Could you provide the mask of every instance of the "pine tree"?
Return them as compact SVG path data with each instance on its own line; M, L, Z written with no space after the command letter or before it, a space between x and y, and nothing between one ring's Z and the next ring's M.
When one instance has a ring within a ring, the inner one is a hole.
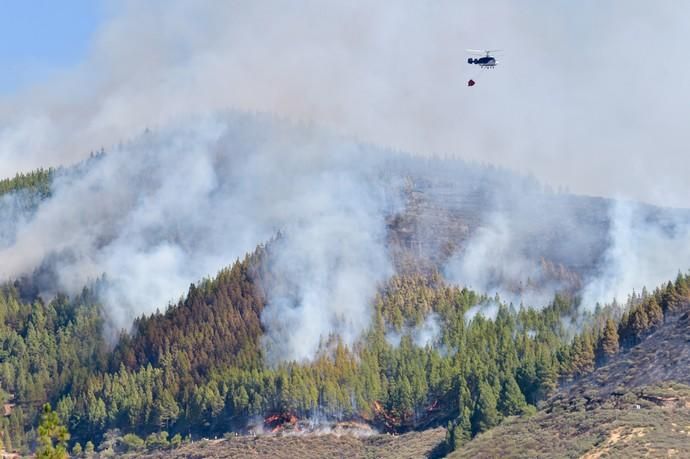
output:
M649 327L651 328L655 327L663 322L664 317L663 312L661 308L656 299L652 297L648 302L646 306L647 315L649 322Z
M7 430L5 430L5 434L3 435L4 441L4 446L5 450L9 452L13 451L13 447L12 440Z
M690 297L690 289L687 276L683 276L679 271L674 286L677 294L680 299L687 301Z
M131 452L143 450L145 446L145 441L137 435L132 433L128 433L123 436L121 440L122 445L123 445L127 452Z
M594 362L595 358L591 335L591 334L587 332L577 337L576 337L573 343L572 350L571 372L572 376L576 378L584 375L592 371L594 367Z
M630 324L633 336L636 342L640 340L642 336L646 333L650 326L649 318L645 309L642 305L638 305L633 311L630 315Z
M66 427L62 425L56 412L52 411L50 404L44 404L40 424L38 428L38 438L40 445L35 456L40 459L66 459L70 456L67 451L67 445L70 435Z
M479 397L476 404L474 413L472 417L472 429L473 435L491 428L497 425L500 421L500 416L497 410L497 404L496 397L492 388L486 382L482 382L479 387Z
M459 430L457 425L453 422L449 422L447 426L446 437L445 435L446 452L450 452L455 451L458 446L460 446L457 436L457 430Z
M609 318L607 320L598 343L597 350L597 361L602 364L608 361L608 359L619 352L619 337L616 325L613 320Z
M461 412L458 418L456 436L456 441L460 441L464 443L470 439L472 435L472 412L469 408L465 407Z
M178 448L181 446L182 442L182 437L180 433L176 433L171 439L170 442L170 446L173 448Z
M504 379L502 385L500 397L498 403L498 408L501 413L506 416L518 415L523 413L527 406L525 398L512 374L508 374Z
M179 407L169 390L166 389L162 391L157 401L156 406L158 425L161 429L165 427L166 428L178 418L180 411Z
M670 280L666 285L661 295L661 303L660 305L664 314L674 310L676 301L676 290L673 283Z

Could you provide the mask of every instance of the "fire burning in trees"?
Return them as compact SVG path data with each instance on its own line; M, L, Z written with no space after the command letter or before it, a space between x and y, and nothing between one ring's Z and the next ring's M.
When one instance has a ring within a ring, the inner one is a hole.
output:
M353 420L343 421L331 421L315 418L307 418L301 419L295 414L291 412L280 412L271 414L263 419L263 425L258 429L251 429L255 434L260 431L276 435L317 435L330 434L338 436L343 435L349 435L357 437L365 437L379 433L368 423Z
M333 434L338 435L347 434L357 436L366 436L376 433L376 429L390 433L398 433L416 428L421 424L432 424L442 410L439 401L435 400L423 410L422 414L416 413L399 413L386 409L380 401L374 401L372 406L373 418L350 419L345 421L337 421L318 418L308 418L300 419L296 413L288 411L271 413L263 419L263 425L257 430L273 434Z
M270 430L271 433L277 433L282 431L288 428L295 428L299 431L299 426L297 426L298 417L292 413L288 412L283 412L281 413L277 413L267 416L264 420L264 427Z

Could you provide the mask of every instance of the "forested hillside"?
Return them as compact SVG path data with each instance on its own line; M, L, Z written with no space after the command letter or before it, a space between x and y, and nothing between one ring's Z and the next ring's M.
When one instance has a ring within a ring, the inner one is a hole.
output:
M454 458L501 457L581 457L586 458L611 457L687 457L690 453L687 430L690 423L690 346L690 302L687 295L687 286L681 281L675 286L668 286L643 300L638 298L638 305L628 317L634 317L620 326L621 342L611 339L616 329L604 333L600 348L605 361L594 371L564 387L546 401L536 415L528 418L511 418L498 427L457 448ZM609 354L606 349L613 351L623 345L620 353Z
M544 193L527 181L520 189L554 208L567 201L573 203L577 218L561 221L556 216L535 220L521 230L549 237L518 239L519 251L535 259L538 277L525 282L495 268L502 260L491 260L492 279L483 285L513 294L555 285L557 293L544 307L535 308L450 283L441 269L458 249L467 250L492 214L483 208L509 207L510 177L496 184L487 179L485 169L468 167L477 178L458 187L447 181L425 182L423 167L403 181L401 207L387 219L387 240L398 272L380 285L372 301L370 328L351 346L335 335L323 337L314 360L270 364L264 354L262 313L267 304L266 287L280 281L272 268L281 234L213 276L191 285L183 298L153 314L136 317L131 328L112 337L110 317L100 295L110 282L107 275L98 278L76 295L46 295L43 291L52 275L45 268L2 285L0 301L0 381L5 409L0 437L6 450L31 451L37 446L42 405L48 401L71 434L68 447L78 452L95 449L106 455L177 446L192 439L238 433L309 431L317 423L349 422L392 433L448 426L447 448L456 448L510 416L534 414L537 404L562 386L581 379L621 351L635 345L689 303L688 276L682 275L652 292L633 293L624 304L600 305L591 313L579 306L582 281L600 262L595 254L569 251L556 244L559 238L577 228L587 228L592 242L605 245L607 224L604 209L608 202ZM41 170L1 182L6 205L24 202L20 215L30 215L43 200L50 199L54 170ZM102 154L63 174L63 180L86 172ZM514 222L523 221L516 209L512 209ZM15 226L3 234L11 241Z
M682 276L652 293L631 297L625 309L614 305L598 310L584 333L572 337L563 319L577 315L572 302L561 296L541 311L506 304L445 283L438 275L398 275L383 287L375 302L373 328L354 349L347 348L335 337L325 343L318 359L311 363L290 363L271 368L263 364L260 343L263 296L255 282L265 258L271 256L269 245L220 272L216 277L191 286L185 299L161 313L137 319L132 332L122 336L112 352L103 340L103 321L96 298L87 290L76 298L59 297L46 304L41 299L25 304L14 286L4 286L0 304L2 323L2 383L6 402L14 405L3 422L3 442L13 448L27 447L33 439L31 431L42 403L49 400L72 434L72 442L101 444L106 431L135 434L142 437L164 430L172 437L220 435L231 430L243 431L266 427L254 416L281 415L284 421L269 427L289 428L302 417L363 420L383 430L400 431L452 422L451 443L457 445L481 431L497 425L503 417L527 413L561 382L584 376L616 352L639 341L688 300L688 277ZM427 337L419 332L429 320L439 325ZM111 448L135 448L110 439ZM478 307L488 318L468 311Z
M25 174L19 173L13 178L0 180L0 196L7 193L16 192L20 191L29 195L35 196L37 202L51 195L51 183L54 173L54 169L39 169Z
M0 180L0 248L3 248L14 241L21 220L33 214L40 203L52 195L52 184L56 171L52 169L39 169L25 174L19 173L13 178Z

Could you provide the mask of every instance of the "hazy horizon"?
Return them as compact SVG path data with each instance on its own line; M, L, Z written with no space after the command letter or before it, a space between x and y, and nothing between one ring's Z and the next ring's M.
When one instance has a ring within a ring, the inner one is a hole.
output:
M107 149L149 128L162 128L190 117L231 109L272 113L295 121L317 124L352 138L421 155L453 156L466 160L494 164L533 176L554 188L564 187L576 193L636 200L673 207L687 207L690 168L683 146L690 143L690 132L684 126L690 89L690 66L680 49L690 36L683 22L690 5L667 2L552 2L384 2L373 5L363 2L294 2L105 2L98 3L103 12L92 34L85 33L77 45L87 50L76 64L73 56L44 74L40 72L0 98L0 176L36 168L69 164L103 147ZM500 48L498 68L483 71L467 64L465 48ZM478 81L474 88L465 86L469 77Z

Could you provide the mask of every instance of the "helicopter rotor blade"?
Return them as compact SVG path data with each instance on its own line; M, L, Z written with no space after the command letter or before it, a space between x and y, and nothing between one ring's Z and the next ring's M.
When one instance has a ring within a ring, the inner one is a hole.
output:
M470 49L466 49L466 52L473 54L480 55L484 55L488 56L492 53L502 52L504 50L499 49L491 50L484 50Z

